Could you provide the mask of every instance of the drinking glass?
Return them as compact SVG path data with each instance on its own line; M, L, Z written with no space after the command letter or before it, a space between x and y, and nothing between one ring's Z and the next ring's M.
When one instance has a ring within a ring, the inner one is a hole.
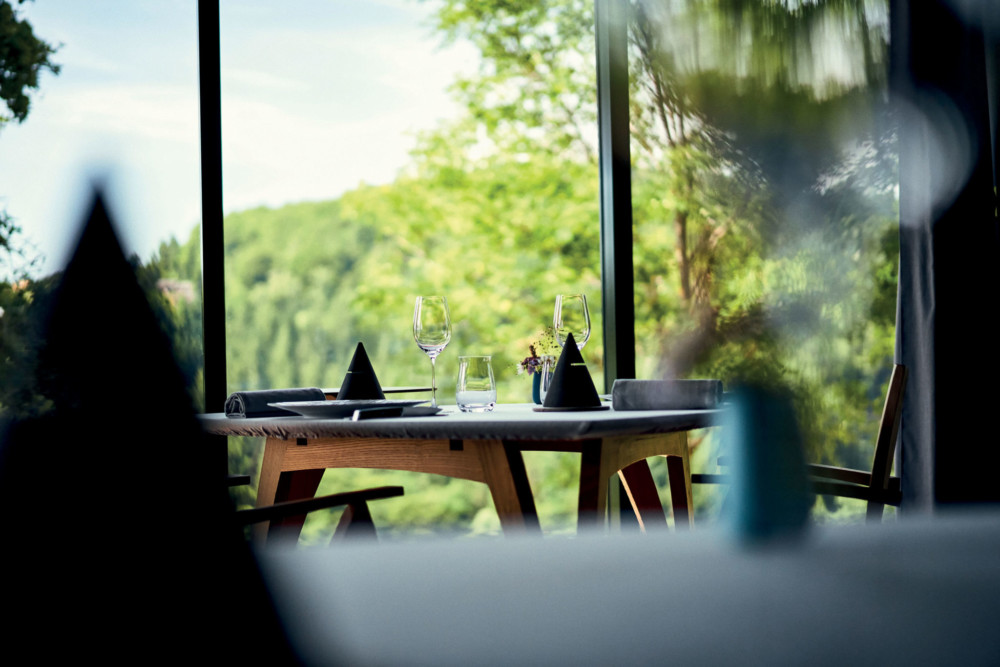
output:
M448 344L451 336L451 329L450 316L446 296L417 296L415 304L413 326L413 335L417 344L430 358L431 364L432 406L437 408L436 395L435 360Z
M553 323L559 345L564 346L569 333L573 334L578 349L582 350L590 336L591 326L589 313L585 294L559 294L556 298Z
M546 357L543 362L542 367L538 372L541 374L540 378L539 397L543 404L554 377L554 371L557 361L555 357Z
M460 363L456 397L458 406L462 412L489 412L494 409L497 395L491 360L491 356L459 356Z

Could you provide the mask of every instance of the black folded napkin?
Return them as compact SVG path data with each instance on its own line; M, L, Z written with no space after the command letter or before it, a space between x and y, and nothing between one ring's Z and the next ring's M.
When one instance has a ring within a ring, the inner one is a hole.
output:
M385 397L363 344L359 342L346 375L337 394L337 400L365 400L384 399Z
M263 390L236 392L227 397L225 405L225 412L227 417L236 418L250 417L293 416L289 411L269 406L268 403L311 401L325 401L325 393L320 388L292 388L289 389Z
M575 342L573 335L569 334L555 368L552 379L543 404L543 408L593 408L601 406L601 402L584 360Z
M632 410L708 409L716 408L720 404L722 395L722 383L718 380L648 380L616 379L612 388L612 408L617 411Z

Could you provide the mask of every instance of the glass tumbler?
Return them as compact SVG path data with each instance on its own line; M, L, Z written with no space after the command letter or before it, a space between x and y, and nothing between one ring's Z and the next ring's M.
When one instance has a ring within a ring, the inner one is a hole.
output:
M490 356L459 356L459 371L456 398L458 406L462 412L488 412L493 410L496 403L496 386Z
M538 371L541 375L539 396L543 404L546 396L552 384L554 376L554 371L558 360L554 357L546 356L543 361L542 368Z

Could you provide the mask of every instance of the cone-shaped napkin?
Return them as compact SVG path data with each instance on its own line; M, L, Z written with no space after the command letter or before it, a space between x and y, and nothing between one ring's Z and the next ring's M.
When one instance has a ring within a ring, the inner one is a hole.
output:
M337 394L337 400L361 400L384 399L385 397L365 349L363 343L359 342L346 375Z
M589 372L572 334L569 334L555 368L552 380L543 404L543 408L588 408L601 407L601 402Z

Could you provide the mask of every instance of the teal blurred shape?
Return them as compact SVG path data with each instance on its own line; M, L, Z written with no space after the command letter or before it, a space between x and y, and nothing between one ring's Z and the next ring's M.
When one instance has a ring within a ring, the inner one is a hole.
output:
M731 466L731 485L723 519L728 528L737 539L752 543L794 539L804 535L813 498L808 482L803 451L803 438L790 393L784 390L750 386L734 389L730 396L731 404L727 411L723 433L723 449Z

